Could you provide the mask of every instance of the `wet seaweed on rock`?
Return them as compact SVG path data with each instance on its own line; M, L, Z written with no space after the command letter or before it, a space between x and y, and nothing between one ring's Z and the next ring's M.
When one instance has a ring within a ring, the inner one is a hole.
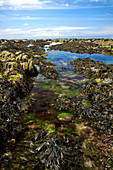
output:
M31 132L32 140L33 141L27 141L27 139L23 141L24 145L24 150L26 147L26 151L22 153L17 157L15 157L13 163L16 167L17 162L19 161L19 168L21 169L22 167L26 168L39 169L52 169L56 170L65 169L77 169L77 167L83 167L83 162L82 153L80 150L82 142L82 139L78 139L75 143L73 139L69 139L69 138L65 136L64 138L54 134L48 133L46 131L42 131L37 134L37 133L35 130L32 134ZM21 146L23 149L23 146L21 142ZM79 152L79 156L78 158L78 154ZM80 157L81 154L81 159Z
M58 40L54 40L52 41L62 42L62 44L54 45L49 48L52 50L56 50L65 51L69 51L73 53L81 53L81 54L85 53L94 54L92 53L102 54L106 54L113 55L112 52L113 54L112 48L113 40L111 39L72 39L66 40L68 39L61 40L63 39L56 39Z
M85 116L86 114L89 119L91 118L92 123L94 127L106 133L112 134L112 118L113 104L112 106L113 100L113 93L112 95L113 89L113 82L112 80L113 70L111 66L103 64L102 62L96 61L96 62L90 59L91 58L86 58L84 59L78 59L70 63L74 66L73 71L76 73L81 74L89 78L90 79L86 82L82 84L82 91L84 98L90 102L90 108L88 109L88 113L86 110ZM92 109L93 111L93 112L91 111Z
M25 109L31 105L32 101L30 100L31 103L24 99L26 95L28 95L30 92L33 86L33 78L38 75L39 71L40 70L37 70L35 65L38 64L43 67L50 67L45 70L46 74L50 76L47 78L56 78L58 73L56 71L50 63L47 63L45 58L40 56L44 51L43 46L44 48L44 44L48 44L47 41L40 41L15 40L0 40L1 47L0 50L0 122L1 126L0 127L0 144L2 148L0 152L0 154L1 154L7 150L8 150L7 144L8 140L14 139L14 141L17 137L23 130L24 129L23 124L21 121L21 115ZM25 47L30 44L33 44L33 47ZM53 73L54 75L51 74Z
M103 167L107 169L112 169L112 159L113 151L112 132L113 128L112 124L113 98L113 65L106 65L98 61L96 62L88 58L84 59L78 59L71 62L74 72L82 75L88 78L81 86L81 92L79 96L67 94L63 95L59 94L59 96L54 94L50 95L50 91L48 89L45 99L45 95L41 96L37 88L32 92L34 95L34 102L32 97L31 99L24 97L30 93L33 86L34 76L36 76L39 72L50 79L57 79L58 74L52 63L47 63L46 58L40 55L44 52L43 46L49 42L41 40L13 40L9 41L5 40L1 40L0 42L2 46L1 50L0 67L1 74L0 77L0 91L1 89L0 98L0 144L2 148L0 151L0 168L11 169L47 169L64 170L71 169L69 170L82 169L103 169ZM98 45L94 44L95 43L91 40L84 45L90 47L90 45L98 47L90 51L99 49ZM59 90L61 86L57 89L50 85L50 80L44 84L48 88L53 88L53 91ZM68 84L63 83L63 87L68 93ZM61 40L65 45L69 41ZM75 40L70 40L72 47ZM72 87L79 85L72 83ZM77 47L78 53L81 47ZM41 88L44 91L45 86ZM10 46L10 51L7 50ZM36 69L36 64L39 69ZM83 48L83 52L86 48ZM52 99L50 99L52 95Z

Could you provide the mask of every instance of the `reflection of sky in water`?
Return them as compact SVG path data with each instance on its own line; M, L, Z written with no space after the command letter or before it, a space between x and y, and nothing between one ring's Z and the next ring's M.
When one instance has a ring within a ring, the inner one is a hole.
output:
M100 61L106 64L113 64L113 56L108 56L101 54L92 54L92 55L84 53L84 54L73 53L69 52L61 51L53 51L49 52L49 53L47 57L48 60L50 60L55 64L59 64L60 67L66 67L70 67L70 66L69 62L74 60L78 58L86 58L88 57L96 61ZM66 65L67 62L67 66Z

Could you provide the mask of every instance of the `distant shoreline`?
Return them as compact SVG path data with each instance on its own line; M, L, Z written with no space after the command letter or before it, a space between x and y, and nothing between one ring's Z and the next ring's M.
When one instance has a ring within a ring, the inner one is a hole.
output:
M83 36L79 36L71 37L73 36L69 36L67 37L43 37L29 38L11 38L13 39L0 38L1 41L1 39L8 40L32 40L43 39L47 40L45 39L53 39L51 40L58 39L112 39L113 41L113 37L106 37L108 36L104 37L100 37L96 36L94 37L90 36L84 37L86 36L81 37Z

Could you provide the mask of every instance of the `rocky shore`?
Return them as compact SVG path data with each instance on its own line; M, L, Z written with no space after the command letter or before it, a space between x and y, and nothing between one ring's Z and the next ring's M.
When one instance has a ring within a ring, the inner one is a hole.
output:
M98 54L113 55L113 40L111 39L57 39L52 41L58 42L62 42L63 43L58 45L52 46L50 47L51 51L53 48L54 50L69 51L73 53L87 53L91 54L96 53Z
M44 45L49 45L51 41L63 43L59 45L50 46L50 49L69 51L79 53L103 53L109 55L113 55L113 40L103 39L82 40L74 39L62 39L52 40L48 39L46 40L0 40L0 145L2 149L0 151L0 169L40 169L68 170L85 169L112 169L113 141L113 64L107 65L99 61L94 61L89 58L81 59L79 58L69 63L73 66L73 69L75 75L71 77L68 77L68 68L61 68L63 74L60 81L59 77L53 63L47 62L45 57L47 54L44 49ZM40 74L47 78L46 80L35 79Z
M37 76L39 73L47 77L47 78L56 79L58 74L56 70L53 68L53 64L51 63L47 63L45 57L41 56L43 54L44 56L44 48L43 48L45 44L48 44L47 41L41 40L33 41L35 40L0 40L0 94L0 142L1 148L0 153L7 149L6 144L11 138L15 139L23 129L21 124L20 117L19 115L28 107L30 102L26 99L25 98L30 92L33 86L33 78Z

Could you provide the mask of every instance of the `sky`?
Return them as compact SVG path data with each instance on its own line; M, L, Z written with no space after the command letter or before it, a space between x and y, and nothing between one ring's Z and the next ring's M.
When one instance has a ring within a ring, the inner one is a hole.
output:
M0 39L29 39L48 38L52 38L81 37L86 37L113 38L113 0L0 0Z

